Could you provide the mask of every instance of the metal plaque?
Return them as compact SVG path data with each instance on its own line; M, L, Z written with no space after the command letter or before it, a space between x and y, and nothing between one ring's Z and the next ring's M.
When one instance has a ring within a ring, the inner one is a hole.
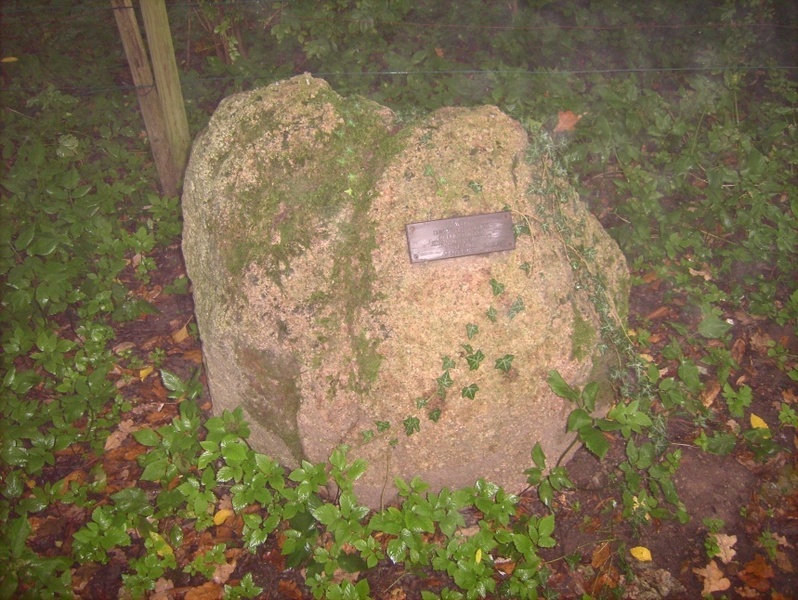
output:
M515 249L515 239L510 212L495 213L452 218L408 224L406 228L410 258L412 263L511 250Z

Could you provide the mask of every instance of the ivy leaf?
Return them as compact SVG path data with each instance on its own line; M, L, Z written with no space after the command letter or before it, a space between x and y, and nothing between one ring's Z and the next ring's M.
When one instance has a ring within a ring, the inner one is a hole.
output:
M462 396L473 400L479 388L477 384L472 383L468 386L463 388L461 392Z
M486 312L486 316L490 321L495 323L497 321L497 317L498 313L494 307L490 307Z
M378 433L381 433L388 430L390 427L390 423L386 421L375 421L375 424L377 428Z
M453 380L450 375L449 371L447 370L439 377L436 380L439 390L439 391L447 389L453 385Z
M523 299L520 297L518 297L509 308L508 313L509 318L512 319L520 313L524 311L525 307Z
M420 432L420 420L416 417L410 416L403 420L403 423L406 435L409 436L416 432Z
M442 369L445 371L450 369L454 369L456 365L455 361L449 356L444 356L442 359Z
M507 354L502 357L496 360L495 368L507 373L510 369L515 356L511 354Z
M468 323L466 326L466 331L468 339L470 340L479 332L479 328L478 325L472 323Z
M497 296L504 292L505 288L505 285L499 282L495 279L491 279L489 283L490 283L492 290L494 296Z
M433 421L434 422L438 422L440 418L441 414L441 409L438 408L431 411L430 411L428 416L429 420Z
M479 349L473 353L466 356L466 360L469 366L469 370L477 370L485 357L484 353Z

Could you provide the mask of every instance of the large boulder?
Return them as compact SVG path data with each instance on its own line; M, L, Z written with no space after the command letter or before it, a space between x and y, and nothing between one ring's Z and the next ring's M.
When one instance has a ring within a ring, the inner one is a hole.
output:
M396 497L394 478L420 476L435 488L467 486L482 477L516 492L524 486L532 448L537 441L553 462L573 441L564 426L572 405L553 394L546 383L548 371L556 370L572 385L581 386L591 380L605 381L610 357L600 330L622 325L628 303L628 271L622 253L566 183L555 176L538 139L495 107L445 108L405 125L389 109L360 98L342 98L323 81L306 75L224 99L193 147L184 185L184 257L192 284L214 412L242 407L252 429L251 445L293 468L303 460L324 461L336 446L348 444L351 457L365 458L370 467L355 487L362 502L375 507ZM506 211L517 232L516 249L428 262L411 262L405 224Z

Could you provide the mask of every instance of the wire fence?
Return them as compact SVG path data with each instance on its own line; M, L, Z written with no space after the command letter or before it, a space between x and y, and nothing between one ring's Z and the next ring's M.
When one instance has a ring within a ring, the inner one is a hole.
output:
M588 76L596 75L718 73L729 71L781 71L789 73L798 72L798 64L762 64L748 65L719 63L684 66L611 67L607 68L473 68L429 69L355 69L310 71L312 76L323 78L344 78L443 77L447 76L484 77L507 76L534 78ZM744 30L753 31L778 31L798 40L798 25L767 22L737 23L707 21L699 23L667 23L653 22L603 25L571 24L525 25L521 24L455 23L411 20L400 21L383 20L378 23L380 27L402 27L418 31L444 30L470 32L532 32L540 34L565 31L571 32L578 31L625 33L662 32L698 33L713 30L720 33ZM26 23L26 29L60 20L91 16L106 18L116 9L107 2L73 6L65 5L62 11L55 10L52 4L41 4L28 1L22 3L5 3L0 6L0 22L5 30L10 22ZM191 11L199 11L210 6L232 10L262 9L271 10L286 3L277 0L232 0L209 3L193 2L169 2L168 7L171 14L189 18ZM207 84L245 84L271 78L272 72L265 70L259 74L200 75L191 77L185 84L191 87ZM72 95L87 96L117 92L121 93L142 92L136 85L119 84L111 86L84 87L66 86ZM358 19L337 16L334 20L325 17L303 16L300 25L317 24L334 25L359 23ZM14 59L4 53L2 59L7 60Z

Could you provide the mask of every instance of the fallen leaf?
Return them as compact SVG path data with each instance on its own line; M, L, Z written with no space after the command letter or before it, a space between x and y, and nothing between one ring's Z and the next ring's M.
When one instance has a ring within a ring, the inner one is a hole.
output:
M148 366L139 370L138 375L139 379L143 382L154 370L154 366Z
M689 273L693 276L698 276L702 277L706 281L711 281L713 278L710 272L706 269L696 270L688 267Z
M434 50L436 55L441 58L443 58L445 55L444 50L441 48L436 47Z
M652 556L651 552L647 547L638 546L634 547L630 550L630 554L636 559L641 562L648 562L652 561Z
M0 62L5 63L10 63L18 61L19 60L15 57L11 56L8 56L1 59L0 58Z
M279 596L281 598L285 598L291 600L301 600L303 597L302 593L299 589L297 583L292 580L287 580L281 579L278 584Z
M790 560L789 556L785 552L780 550L776 550L774 562L778 568L787 573L793 573L794 569Z
M172 337L175 343L180 343L189 337L188 329L186 324L182 328L172 333Z
M558 122L553 131L554 133L560 132L573 131L583 115L577 115L571 111L558 111Z
M798 399L798 395L791 389L786 389L782 391L782 398L785 403L790 404L795 404Z
M647 314L644 318L647 320L654 320L664 318L670 315L670 311L669 307L665 306L661 306Z
M200 349L193 349L187 351L182 354L183 358L198 364L202 363L202 353Z
M705 407L709 408L713 404L719 393L721 389L720 383L716 380L711 380L701 395L702 403Z
M234 562L218 565L214 571L212 579L214 583L221 585L225 584L229 579L236 567L236 562L232 561Z
M729 564L736 554L736 552L733 548L737 541L737 536L715 533L714 535L720 551L716 554L724 564Z
M229 509L221 509L215 513L213 519L214 525L218 526L222 524L229 518L234 515L234 511Z
M104 449L107 451L117 449L135 428L135 424L133 420L128 419L119 423L117 429L109 435L105 443Z
M769 430L769 426L767 424L762 418L755 414L751 412L750 419L750 423L752 428L757 429L762 429Z
M754 559L745 565L744 569L737 574L743 582L748 586L761 592L767 591L770 587L770 583L768 580L774 577L774 572L772 568L761 555L756 555Z
M200 586L190 589L185 596L185 600L221 600L224 591L222 586L213 582L207 582Z
M734 361L739 365L745 354L747 348L747 344L744 338L739 338L734 341L731 351L731 354Z
M766 354L769 349L773 347L775 343L771 337L766 333L765 333L758 330L750 336L750 344L752 349L761 354Z
M712 559L704 569L693 568L692 571L703 579L703 587L702 594L705 595L718 591L724 591L730 588L731 583L724 575L724 574L716 564Z
M599 546L594 550L592 555L591 564L594 569L598 569L602 567L607 561L610 557L610 547L609 543L604 543Z

